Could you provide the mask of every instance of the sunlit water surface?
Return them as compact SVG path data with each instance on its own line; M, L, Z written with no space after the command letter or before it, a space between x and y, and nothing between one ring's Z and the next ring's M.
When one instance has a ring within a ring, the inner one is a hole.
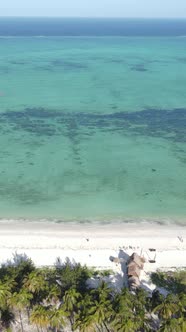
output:
M0 38L0 218L47 218L65 220L98 221L147 219L185 221L186 211L186 39L174 37L49 37L43 38L26 37L22 38Z

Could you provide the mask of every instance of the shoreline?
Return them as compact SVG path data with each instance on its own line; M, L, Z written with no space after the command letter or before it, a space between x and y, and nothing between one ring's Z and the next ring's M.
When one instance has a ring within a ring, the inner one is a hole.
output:
M67 223L45 222L47 221L40 222L36 221L30 222L18 221L16 222L12 220L2 221L1 219L0 224L0 249L2 246L2 237L11 236L15 237L19 236L24 238L29 237L46 237L52 240L66 239L67 240L71 238L77 239L78 238L85 238L89 237L93 239L99 239L104 238L106 247L109 239L115 242L117 238L121 241L125 240L136 239L139 243L141 238L146 241L150 237L153 242L162 239L170 239L173 241L169 242L169 247L176 245L178 237L181 236L186 238L186 225L184 226L174 224L162 225L155 223L149 223L145 222L137 224L138 223L91 223L93 224L85 223ZM52 243L46 243L51 247Z
M77 219L67 219L63 218L63 219L55 217L53 218L47 217L49 218L41 217L23 217L17 218L7 217L0 217L0 225L3 224L25 224L25 225L30 223L35 224L48 224L71 225L83 225L87 226L92 225L92 226L107 225L134 225L138 226L143 225L153 225L168 226L166 225L175 226L179 226L186 227L186 217L172 217L174 218L158 216L160 217L133 217L117 218L111 217L113 218L103 218L93 219L87 218L81 219L75 218Z
M174 225L141 224L115 224L97 225L74 224L42 223L38 222L30 223L19 222L14 224L0 221L0 263L6 262L6 260L11 259L15 253L20 254L25 254L32 259L36 266L53 265L59 256L63 262L67 257L72 261L101 269L112 269L118 273L118 267L108 257L118 257L122 252L130 256L134 251L143 256L147 259L146 269L147 273L158 268L186 267L186 260L183 258L186 257L186 227ZM154 258L154 252L149 251L150 248L155 249L156 256L156 260L155 264L151 264L147 261Z
M67 258L72 263L76 262L98 270L107 270L112 271L110 276L107 280L110 284L119 290L127 283L127 277L123 270L122 264L114 263L112 258L122 258L126 262L130 255L135 252L139 255L144 257L146 261L142 272L140 278L141 287L151 292L157 287L151 283L150 274L158 270L162 270L166 271L175 269L186 268L186 227L175 225L162 225L145 223L135 224L114 223L110 224L75 224L43 222L32 222L28 223L22 222L4 222L0 221L0 264L6 263L12 261L16 255L25 255L32 260L36 267L46 266L53 267L58 257L63 264Z

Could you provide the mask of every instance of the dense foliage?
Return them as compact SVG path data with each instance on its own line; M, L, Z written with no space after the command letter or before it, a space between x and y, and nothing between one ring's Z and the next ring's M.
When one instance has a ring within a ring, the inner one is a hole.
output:
M62 264L58 259L54 268L36 268L31 260L24 256L15 255L13 262L8 262L0 268L0 331L52 331L56 332L65 331L92 332L134 332L153 331L182 332L186 331L186 302L185 281L186 272L178 272L170 275L159 273L152 275L153 280L161 286L165 286L172 291L167 297L163 297L160 293L155 291L150 298L143 289L139 289L134 293L130 293L128 289L123 288L120 293L116 292L112 286L103 281L103 277L99 273L79 264L72 263L68 260ZM99 279L99 285L96 289L88 287L87 280L93 277ZM174 288L174 280L176 280L176 285Z
M186 271L184 270L177 270L179 271L160 272L152 273L151 278L153 282L154 283L158 286L167 289L167 290L176 294L181 292L186 294Z

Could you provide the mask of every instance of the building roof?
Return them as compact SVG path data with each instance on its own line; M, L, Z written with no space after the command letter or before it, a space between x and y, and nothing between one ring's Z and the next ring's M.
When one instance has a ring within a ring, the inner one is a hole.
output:
M141 269L143 269L145 260L144 259L144 258L140 256L136 253L133 253L130 257L128 261L128 262L127 266L128 265L132 262L133 262Z
M137 265L134 264L127 267L127 273L128 277L131 276L135 276L139 278L141 270L140 269Z

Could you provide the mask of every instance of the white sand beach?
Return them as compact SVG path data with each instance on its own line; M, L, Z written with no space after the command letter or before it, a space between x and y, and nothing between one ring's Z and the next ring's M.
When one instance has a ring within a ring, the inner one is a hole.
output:
M134 251L147 259L141 276L141 282L149 288L152 288L149 283L149 273L158 269L163 269L182 268L186 267L186 227L174 225L167 225L161 226L157 224L140 223L139 225L135 224L116 224L112 223L108 224L86 224L41 222L30 222L0 221L0 264L12 258L14 253L25 254L32 259L36 266L49 266L53 265L59 256L63 262L67 257L72 261L78 262L97 269L112 269L122 284L123 272L121 268L121 264L117 264L111 261L111 257L116 257L123 258L124 262Z

